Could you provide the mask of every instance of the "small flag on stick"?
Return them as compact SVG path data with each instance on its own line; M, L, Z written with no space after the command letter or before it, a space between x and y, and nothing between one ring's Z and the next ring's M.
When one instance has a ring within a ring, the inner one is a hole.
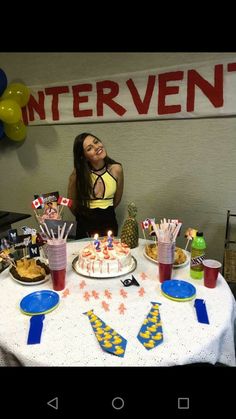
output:
M65 206L71 207L73 202L72 199L67 198L60 196L59 195L58 202L57 200L58 204Z
M43 203L44 203L43 198L39 197L38 198L32 201L32 207L33 209L37 209L40 208Z
M62 211L65 206L70 207L72 206L73 200L71 199L60 196L59 197L57 202L59 205L63 205L62 206L60 210L59 215L61 215Z

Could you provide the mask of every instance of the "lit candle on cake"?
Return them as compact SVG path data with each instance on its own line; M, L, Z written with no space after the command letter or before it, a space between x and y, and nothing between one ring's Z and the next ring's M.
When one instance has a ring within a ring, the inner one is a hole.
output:
M96 251L101 251L100 246L100 241L98 239L98 234L95 234L94 237L94 244Z
M112 236L112 231L108 231L107 236L108 234L107 242L108 240L108 249L112 249L113 247L113 240L111 236Z

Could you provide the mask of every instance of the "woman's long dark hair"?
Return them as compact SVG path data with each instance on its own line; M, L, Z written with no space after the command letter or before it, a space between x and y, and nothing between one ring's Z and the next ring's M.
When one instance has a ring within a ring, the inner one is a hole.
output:
M90 199L92 195L92 190L91 173L89 164L85 157L84 153L83 144L84 141L87 136L91 136L95 138L101 142L99 138L94 135L90 133L82 133L76 137L74 141L73 151L74 159L74 167L76 171L76 187L77 185L76 192L77 196L76 203L76 212L85 214L88 212L89 204ZM107 156L106 156L104 160L106 165L110 164L119 163Z

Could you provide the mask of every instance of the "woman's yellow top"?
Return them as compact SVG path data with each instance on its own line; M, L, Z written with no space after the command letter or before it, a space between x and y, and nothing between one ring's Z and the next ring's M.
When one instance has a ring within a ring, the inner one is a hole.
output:
M110 206L113 206L113 200L117 187L117 181L107 170L101 175L99 175L92 171L91 174L92 183L93 187L93 196L90 200L89 204L91 209L98 208L102 208L104 209ZM104 189L103 196L100 198L96 198L94 192L97 182L102 182L103 184Z

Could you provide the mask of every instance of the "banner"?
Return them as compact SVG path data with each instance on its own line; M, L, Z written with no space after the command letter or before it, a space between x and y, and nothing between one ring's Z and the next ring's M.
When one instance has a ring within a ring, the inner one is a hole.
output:
M236 114L236 56L231 59L221 59L214 61L175 66L101 77L65 82L60 82L44 86L29 86L31 93L29 101L26 107L22 108L24 123L30 125L64 124L115 121L150 120L184 118L221 117Z

